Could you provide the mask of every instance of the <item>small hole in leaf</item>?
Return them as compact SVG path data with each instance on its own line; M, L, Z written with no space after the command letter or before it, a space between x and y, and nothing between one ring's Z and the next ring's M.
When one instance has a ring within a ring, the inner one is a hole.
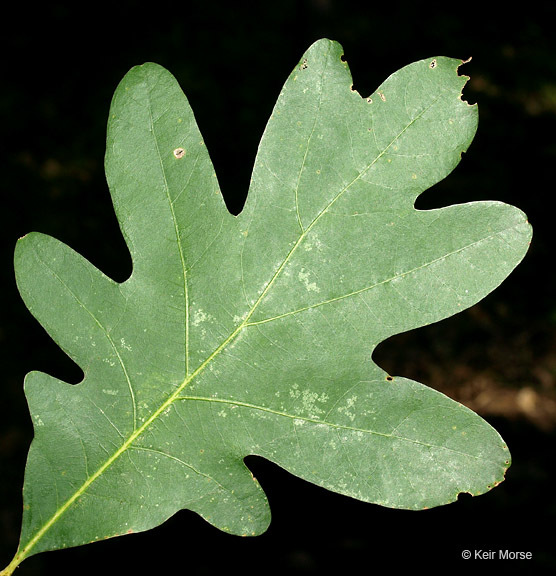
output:
M300 69L303 70L307 68L308 66L307 59L303 59L302 63L301 64Z
M184 148L179 147L174 150L173 153L176 159L180 159L185 156L186 151L185 150Z
M392 381L395 379L392 376L388 375L387 377L386 375L386 380L388 381Z
M369 103L372 103L373 101L371 97L369 97L365 100Z
M457 500L459 501L469 499L473 497L473 494L470 492L461 492L457 494Z
M429 68L433 69L437 66L437 62L436 59L434 59L430 62L429 67Z

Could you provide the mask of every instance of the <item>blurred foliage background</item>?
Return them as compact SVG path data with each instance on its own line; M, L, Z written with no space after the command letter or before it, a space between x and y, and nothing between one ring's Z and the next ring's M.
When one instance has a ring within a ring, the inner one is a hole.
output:
M443 54L469 61L460 70L471 78L464 90L464 99L479 104L480 123L476 139L454 173L420 197L417 207L426 208L481 199L496 199L524 209L535 229L528 257L500 288L472 309L442 323L394 337L377 348L375 360L391 373L414 378L444 392L479 412L502 433L514 459L504 483L480 498L461 497L456 504L420 513L382 509L320 490L257 458L247 462L269 495L274 520L268 533L255 539L241 539L219 533L190 512L181 512L155 531L27 559L17 571L20 576L73 574L84 566L99 573L178 571L195 575L246 570L308 574L374 570L374 563L387 561L390 568L467 565L460 557L463 549L532 551L533 561L504 561L505 572L543 573L556 567L551 530L556 518L554 443L556 432L556 373L553 232L556 155L556 4L548 2L488 11L483 2L446 8L443 3L363 3L349 0L283 0L279 2L134 2L126 0L112 3L22 3L2 19L3 71L0 94L1 129L0 324L1 381L0 460L0 564L7 565L17 546L21 517L21 491L26 454L33 433L22 387L24 375L31 370L45 371L76 384L82 372L54 345L20 302L14 280L12 259L15 240L33 229L50 234L71 245L112 278L123 281L132 268L113 213L103 171L105 129L112 92L131 66L152 60L171 70L187 94L212 157L227 204L237 214L243 205L259 140L284 81L310 44L323 36L341 42L354 79L354 87L365 97L394 71L415 60Z

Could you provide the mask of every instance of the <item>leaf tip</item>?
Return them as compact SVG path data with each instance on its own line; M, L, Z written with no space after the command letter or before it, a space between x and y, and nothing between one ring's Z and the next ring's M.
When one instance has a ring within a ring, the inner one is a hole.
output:
M35 236L39 235L39 233L35 232L29 232L18 238L16 242L16 246L20 245L28 241L32 240Z
M17 273L17 268L18 262L20 258L24 253L25 248L32 239L39 234L35 232L30 232L18 238L15 244L14 255L14 264Z

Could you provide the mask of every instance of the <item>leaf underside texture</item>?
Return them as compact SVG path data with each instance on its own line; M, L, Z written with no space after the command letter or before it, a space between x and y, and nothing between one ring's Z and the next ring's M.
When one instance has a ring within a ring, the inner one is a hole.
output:
M186 97L171 74L152 62L132 69L119 84L110 109L105 166L114 208L133 261L133 274L123 283L114 282L73 250L49 236L33 232L18 241L15 256L16 281L27 307L64 351L84 370L84 380L75 386L38 371L26 375L25 388L35 432L26 467L21 543L13 565L38 552L77 545L158 526L181 508L193 510L219 529L244 536L264 533L271 519L265 494L242 461L248 455L260 455L309 482L361 500L395 508L422 509L453 502L461 491L480 495L503 480L511 455L497 432L470 410L418 382L388 375L372 361L373 348L391 335L439 321L475 304L502 282L525 255L532 232L523 212L500 202L477 202L424 211L413 208L416 196L452 172L470 143L477 127L477 108L460 99L466 78L457 74L461 61L440 57L413 63L389 77L368 99L356 93L340 44L322 39L309 48L284 85L260 143L246 205L237 218L226 210L215 173Z

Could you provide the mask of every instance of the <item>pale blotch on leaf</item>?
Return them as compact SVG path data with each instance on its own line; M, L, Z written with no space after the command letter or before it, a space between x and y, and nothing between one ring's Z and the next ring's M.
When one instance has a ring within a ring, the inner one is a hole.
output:
M173 154L176 159L180 159L184 157L186 152L184 148L178 147L173 152Z
M312 292L320 292L320 289L315 282L309 282L310 273L305 271L303 268L298 274L298 280L303 283L307 291Z

